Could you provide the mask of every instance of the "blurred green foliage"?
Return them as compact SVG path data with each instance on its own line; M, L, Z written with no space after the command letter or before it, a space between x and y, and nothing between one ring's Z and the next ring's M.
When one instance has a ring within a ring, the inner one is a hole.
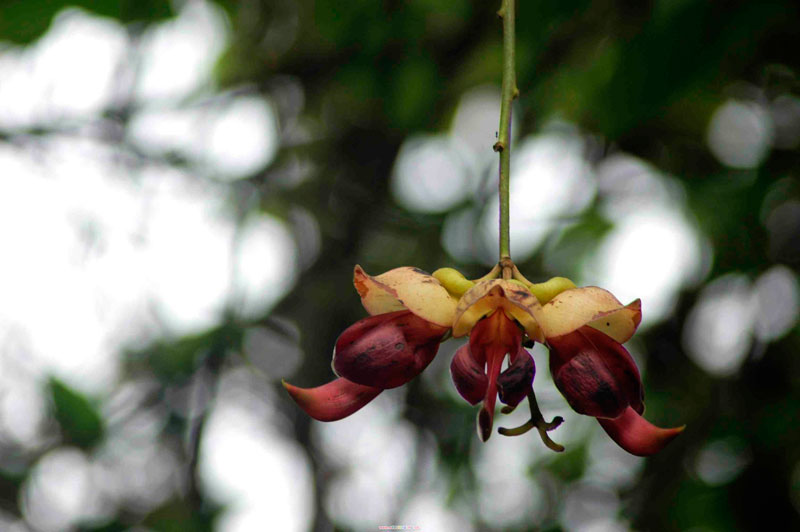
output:
M299 122L309 135L302 141L286 143L268 167L231 187L235 198L255 198L254 207L287 218L295 207L312 213L321 229L320 253L272 313L299 325L304 358L292 380L305 387L331 379L327 357L338 334L363 315L349 283L355 262L374 272L410 263L430 270L449 264L476 278L486 269L477 263L457 264L440 246L445 215L408 212L395 203L388 185L396 155L404 139L414 133L447 131L463 91L482 84L500 84L500 28L493 3L437 0L392 1L226 0L218 2L229 16L232 37L214 70L219 91L249 86L275 103L282 127ZM744 83L767 101L800 94L797 34L800 6L793 0L770 2L572 0L518 3L518 81L521 97L515 121L521 136L536 132L549 119L567 120L598 140L602 157L615 151L632 154L681 181L690 211L714 251L708 280L733 271L754 277L777 263L799 272L799 240L775 241L764 221L774 205L800 197L798 148L776 150L757 168L742 170L722 166L708 150L705 135L712 113ZM637 484L622 492L623 516L638 530L762 530L767 516L783 530L800 528L798 472L800 461L800 334L797 327L773 344L754 344L740 372L728 377L712 377L692 363L681 345L685 322L703 285L682 291L672 316L639 336L647 362L648 415L658 424L687 423L687 431L666 450L646 462ZM162 422L159 437L175 452L188 474L184 493L155 509L121 508L108 522L85 530L125 530L139 525L157 531L211 530L219 511L194 479L202 422L173 405L170 396L200 383L213 393L225 368L252 367L241 352L246 329L269 322L243 323L228 315L218 327L190 337L160 339L126 354L120 385L142 378L153 384L143 402ZM406 420L435 441L452 495L475 502L474 411L412 382L403 410ZM15 0L0 3L0 40L29 45L44 33L58 12L71 5L124 22L133 34L176 13L172 2ZM520 267L533 280L556 274L575 275L614 225L594 204L577 219L550 234L546 244ZM53 377L46 384L59 432L54 445L96 449L109 434L101 399L90 399ZM522 524L520 530L557 529L561 496L585 476L588 460L586 446L575 446L528 473L550 480L552 504L540 522ZM693 462L706 442L732 437L747 444L750 460L740 475L719 486L708 485L693 473ZM16 459L17 469L0 469L0 509L19 515L19 491L38 454ZM324 457L313 455L316 482L314 529L346 529L346 524L333 522L323 502L331 486ZM312 423L286 399L278 406L295 429L291 436L312 454ZM280 88L287 79L299 85L303 100L301 112L280 103ZM310 163L310 177L295 187L284 183L297 157ZM265 388L283 394L276 376L260 374ZM134 109L113 109L123 128ZM475 517L477 530L492 529L492 524ZM466 207L479 207L484 198L477 196Z
M50 378L49 385L54 409L53 416L60 426L66 443L70 443L82 448L90 448L97 444L103 437L104 429L102 417L91 401L56 378Z
M155 21L173 16L174 11L170 2L165 0L77 0L73 1L47 0L4 0L0 5L0 40L21 44L31 43L45 33L57 13L68 7L78 7L102 16L111 17L127 23L139 22L144 23Z

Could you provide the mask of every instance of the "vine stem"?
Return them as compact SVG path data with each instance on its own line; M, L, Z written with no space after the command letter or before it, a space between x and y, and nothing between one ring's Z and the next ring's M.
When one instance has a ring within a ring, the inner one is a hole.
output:
M510 136L512 103L519 93L516 85L515 62L515 0L502 0L502 4L498 14L503 24L503 52L502 93L499 132L497 141L494 146L494 150L499 153L499 254L501 263L504 259L510 259L509 187L511 142Z

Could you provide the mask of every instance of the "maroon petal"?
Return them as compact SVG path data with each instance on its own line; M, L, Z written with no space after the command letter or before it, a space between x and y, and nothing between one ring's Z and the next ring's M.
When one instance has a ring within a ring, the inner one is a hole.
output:
M493 424L493 419L497 395L497 381L505 354L502 350L494 349L488 349L486 354L488 370L488 383L486 392L482 406L478 414L478 434L482 441L487 441L491 435Z
M418 375L433 359L438 350L440 341L447 329L428 322L406 310L369 317L361 320L343 332L337 340L332 366L337 374L355 383L383 389L393 388L406 383Z
M618 445L630 453L639 456L648 456L656 453L684 430L685 426L665 429L654 426L648 422L632 408L628 407L617 419L605 419L599 418L598 421L603 428Z
M320 421L335 421L347 417L360 409L371 401L382 392L382 389L365 386L351 382L343 378L339 378L324 385L313 388L300 388L283 381L283 385L293 399L309 416Z
M491 434L495 407L497 396L498 379L503 361L507 353L517 353L521 343L522 332L515 322L507 317L502 309L498 308L488 317L479 321L474 327L470 335L470 353L478 361L486 361L488 382L482 406L478 414L477 424L478 434L482 441L487 441Z
M515 408L530 392L535 372L535 368L534 361L530 354L527 350L520 346L516 354L508 368L500 374L497 381L500 401Z
M596 417L617 418L629 405L638 413L644 412L643 393L640 375L631 356L624 347L613 339L591 327L585 326L577 330L562 336L546 339L550 349L550 368L556 385L573 409L579 413Z
M479 363L471 354L469 343L457 349L450 366L451 376L457 390L462 397L472 405L479 403L485 397L488 380L484 368L484 364Z

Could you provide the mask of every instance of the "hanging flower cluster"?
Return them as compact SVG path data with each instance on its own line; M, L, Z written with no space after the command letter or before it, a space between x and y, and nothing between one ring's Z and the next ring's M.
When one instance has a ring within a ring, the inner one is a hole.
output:
M545 444L558 452L564 449L546 435L563 421L559 418L544 422L533 393L534 359L524 347L538 341L549 348L550 371L558 389L577 413L595 417L612 439L626 451L643 457L657 452L682 431L684 427L661 429L643 419L643 391L639 370L623 345L634 333L641 320L640 300L623 306L609 291L596 287L577 288L566 278L555 278L545 283L531 284L509 260L478 281L469 281L453 268L442 268L432 275L413 267L397 268L376 277L366 274L360 266L355 267L354 284L369 315L344 331L337 340L331 365L339 378L317 388L303 389L284 382L285 389L303 410L319 421L334 421L353 414L385 390L403 385L419 375L432 361L445 338L469 336L469 342L456 351L450 366L453 382L460 395L472 405L480 405L477 420L478 436L485 442L491 435L497 398L504 404L503 413L510 412L526 397L531 407L531 420L519 428L498 430L503 435L518 435L536 427ZM507 368L501 371L507 356Z

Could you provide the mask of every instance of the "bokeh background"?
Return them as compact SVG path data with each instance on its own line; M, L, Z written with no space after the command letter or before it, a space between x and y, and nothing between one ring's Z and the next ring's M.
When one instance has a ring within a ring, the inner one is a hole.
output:
M548 376L546 352L537 346L535 385L544 414L567 419L551 436L568 447L560 456L546 449L535 434L478 442L474 409L458 398L446 369L459 342L447 342L427 372L406 387L390 391L347 420L326 425L309 419L287 398L279 379L310 387L330 380L329 356L338 333L365 315L351 282L354 263L375 274L400 265L459 268L470 277L480 277L496 259L497 157L492 151L499 115L501 32L496 3L461 0L355 1L313 0L10 0L0 3L0 529L4 531L377 530L380 525L406 525L429 531L534 530L761 530L769 521L786 530L800 528L800 290L800 50L797 37L800 9L795 1L519 1L517 56L519 99L515 104L511 194L511 253L527 277L538 282L556 274L608 288L625 302L641 296L645 316L639 333L628 345L644 374L649 420L667 427L687 423L686 432L656 457L637 459L615 447L594 420L571 412ZM513 427L526 419L524 408L497 423Z

